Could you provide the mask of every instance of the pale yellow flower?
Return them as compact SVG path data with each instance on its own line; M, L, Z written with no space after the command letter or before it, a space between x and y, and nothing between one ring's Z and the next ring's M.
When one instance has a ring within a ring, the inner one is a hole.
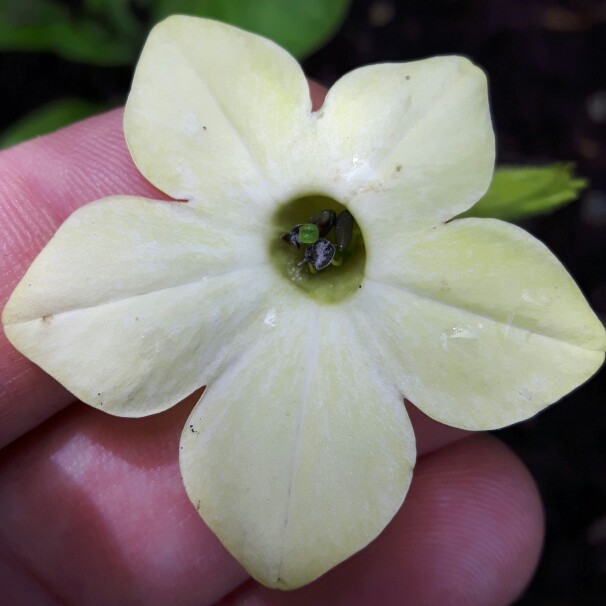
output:
M207 524L254 577L266 585L289 588L309 582L374 539L397 512L409 487L415 459L414 435L402 401L405 396L432 418L454 426L477 430L500 427L530 417L590 377L603 362L606 333L569 275L544 246L516 226L489 219L449 220L470 207L486 192L494 166L494 143L484 74L464 58L450 57L361 68L343 77L330 91L321 110L312 113L307 84L299 65L285 52L267 40L212 21L175 16L155 27L139 61L125 115L125 136L137 167L157 187L184 204L121 196L94 202L73 213L38 257L9 300L2 319L10 342L85 402L115 415L142 416L165 410L201 386L208 386L181 435L181 468L187 492ZM279 236L323 208L350 209L362 233L340 265L312 275Z

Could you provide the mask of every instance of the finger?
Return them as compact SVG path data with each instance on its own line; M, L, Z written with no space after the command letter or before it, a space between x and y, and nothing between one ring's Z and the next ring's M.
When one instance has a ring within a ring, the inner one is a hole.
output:
M416 408L413 404L406 400L405 403L408 414L413 425L417 449L417 456L420 457L469 436L472 432L448 426L432 419Z
M163 414L135 420L112 417L82 405L72 407L5 450L0 462L0 556L0 571L11 570L9 587L14 598L12 603L26 603L22 598L36 591L60 603L111 604L133 603L156 604L210 604L243 581L247 576L202 522L186 496L180 477L178 463L179 436L195 397Z
M419 461L411 489L403 508L381 536L367 548L308 587L289 593L272 591L249 581L221 602L221 606L293 606L309 604L339 606L446 604L460 604L485 606L510 604L526 586L538 560L542 540L543 522L541 506L535 485L523 466L509 450L494 438L478 435L442 449Z
M168 595L196 600L198 604L210 603L230 591L247 578L240 566L229 556L202 522L187 498L180 479L178 464L179 436L199 392L170 411L143 419L123 419L107 415L82 405L72 407L5 450L0 460L0 545L0 578L6 576L5 588L9 586L18 604L23 596L39 594L68 603L77 597L71 584L77 579L78 595L96 596L100 603L111 603L126 592L146 603L169 603ZM139 579L137 593L129 586L134 578Z
M0 570L10 571L10 586L16 596L40 590L68 602L75 598L71 584L75 578L87 580L78 582L78 591L109 603L127 591L135 597L129 585L136 577L140 599L146 603L166 602L169 594L196 599L199 604L208 603L229 592L246 578L244 571L225 551L199 518L186 496L179 475L177 452L180 432L198 393L164 414L141 419L119 419L83 406L74 406L5 451L0 461L0 543L5 547L0 556ZM103 582L107 578L115 579L111 584Z
M308 81L310 91L310 95L312 103L312 111L317 111L321 107L323 103L327 93L327 89L325 87L313 80Z
M168 199L143 178L135 166L128 151L122 129L122 110L116 110L79 123L47 136L30 141L0 153L0 240L5 245L0 259L0 310L4 306L10 294L33 260L63 221L77 208L89 202L106 196L118 194L138 195L158 199ZM0 335L0 448L70 403L74 398L45 373L13 349L2 331ZM321 105L326 91L315 82L310 82L310 92L315 110Z
M145 603L211 603L235 588L247 576L203 524L186 497L178 474L177 440L194 398L164 414L137 420L114 418L85 407L71 408L5 451L0 463L0 545L0 571L10 570L11 593L19 598L40 591L63 602L95 600L101 603L116 603L122 594ZM297 603L339 604L394 603L392 592L381 596L381 587L390 587L406 596L434 598L447 589L467 603L504 604L524 586L537 558L542 523L540 505L532 482L517 460L499 442L476 436L420 460L411 492L402 511L379 539L360 554L303 591L279 595L259 589L252 584L230 598L237 605L250 598L253 604L281 604L276 596L287 595ZM354 578L359 584L351 595L344 586ZM361 601L350 601L354 593ZM439 569L438 579L431 577Z
M0 267L7 279L2 286L2 294L5 298L35 256L69 214L87 202L113 194L132 194L153 197L164 197L140 175L128 153L122 130L122 110L115 110L75 124L49 135L29 141L0 153L0 233L7 246L7 255L1 261Z
M116 110L77 124L53 134L34 140L0 153L0 240L4 245L4 254L0 256L0 309L4 306L10 294L31 262L66 217L79 206L103 196L119 193L139 194L151 197L163 197L137 171L127 151L121 127L122 111ZM72 401L73 397L40 369L13 349L2 330L0 334L0 448Z

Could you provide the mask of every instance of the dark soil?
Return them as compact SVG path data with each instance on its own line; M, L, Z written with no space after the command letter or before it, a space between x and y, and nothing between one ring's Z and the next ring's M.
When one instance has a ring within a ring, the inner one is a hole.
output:
M575 161L580 174L591 179L591 185L579 201L551 215L527 222L523 225L548 245L572 273L602 320L606 318L606 2L599 0L406 0L354 0L351 14L334 40L303 64L309 75L328 86L350 69L372 62L412 60L438 54L464 54L489 73L493 116L496 128L499 162L534 165L559 161ZM547 519L547 539L541 565L520 605L606 605L606 415L602 406L606 392L606 372L602 371L590 382L535 419L497 433L523 458L535 477L544 499ZM1 128L44 103L68 94L117 105L122 103L130 81L131 69L90 68L47 55L0 54Z

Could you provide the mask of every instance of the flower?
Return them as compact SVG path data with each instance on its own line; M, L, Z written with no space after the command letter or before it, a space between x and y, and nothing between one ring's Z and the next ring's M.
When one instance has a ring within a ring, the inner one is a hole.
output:
M296 61L270 41L213 21L174 16L153 29L140 60L125 113L125 133L135 164L155 186L184 204L121 196L94 202L73 213L34 262L6 305L3 320L10 342L85 402L115 415L141 416L167 409L204 384L208 386L181 434L181 468L188 495L208 525L256 579L270 586L289 588L307 583L358 550L379 534L401 505L410 483L415 456L414 435L402 401L404 395L433 419L468 429L496 428L530 417L590 377L603 362L606 333L571 278L548 250L521 229L493 219L452 219L473 205L487 189L493 170L494 146L484 74L459 56L366 67L346 75L331 89L321 110L312 113L306 81ZM361 231L340 265L312 275L280 235L324 208L350 210Z

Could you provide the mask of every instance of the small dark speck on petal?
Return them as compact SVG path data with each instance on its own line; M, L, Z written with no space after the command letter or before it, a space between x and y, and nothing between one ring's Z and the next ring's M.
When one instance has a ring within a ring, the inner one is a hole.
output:
M410 76L408 74L405 78L406 80L410 80Z
M397 164L395 168L396 172L400 172L402 168L402 165L401 164Z

